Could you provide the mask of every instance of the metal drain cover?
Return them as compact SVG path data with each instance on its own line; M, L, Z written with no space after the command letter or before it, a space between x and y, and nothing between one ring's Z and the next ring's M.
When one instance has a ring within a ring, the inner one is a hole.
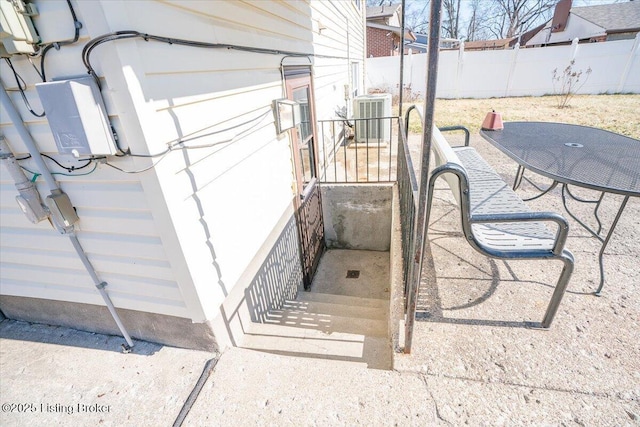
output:
M346 278L351 278L355 279L359 278L360 272L359 270L348 270L347 273Z

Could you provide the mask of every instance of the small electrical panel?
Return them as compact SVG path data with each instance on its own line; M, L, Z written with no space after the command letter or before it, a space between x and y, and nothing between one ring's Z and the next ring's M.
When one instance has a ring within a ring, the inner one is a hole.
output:
M35 84L58 149L59 154L70 154L76 157L94 155L113 155L118 152L104 103L98 86L93 76L83 77Z
M51 213L54 223L58 225L62 228L70 227L76 223L79 219L75 210L67 194L62 192L53 193L46 197L45 202Z

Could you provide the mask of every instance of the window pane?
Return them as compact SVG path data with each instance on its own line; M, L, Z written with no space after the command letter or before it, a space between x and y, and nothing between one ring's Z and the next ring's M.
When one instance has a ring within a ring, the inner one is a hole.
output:
M300 104L300 125L297 127L298 141L303 170L303 181L307 184L315 174L313 151L313 138L310 107L309 102L309 86L304 86L293 90L293 100Z

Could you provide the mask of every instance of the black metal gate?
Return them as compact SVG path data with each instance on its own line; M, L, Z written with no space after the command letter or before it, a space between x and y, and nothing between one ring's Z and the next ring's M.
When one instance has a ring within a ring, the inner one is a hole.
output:
M324 226L322 212L322 201L320 188L316 180L314 180L307 185L304 192L301 196L301 201L297 209L297 221L299 230L301 251L301 258L303 274L303 281L305 290L310 290L312 279L325 248L324 237Z
M292 133L292 151L295 167L296 188L295 195L296 220L298 225L303 281L305 290L310 290L313 276L325 247L324 240L324 225L322 217L322 203L320 190L317 178L317 134L314 116L313 87L309 68L297 68L289 69L285 68L284 72L288 98L298 104L300 113L299 124Z

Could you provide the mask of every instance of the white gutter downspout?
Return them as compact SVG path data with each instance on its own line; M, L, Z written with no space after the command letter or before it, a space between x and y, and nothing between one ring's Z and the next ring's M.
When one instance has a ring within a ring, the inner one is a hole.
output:
M4 108L23 142L37 166L41 175L44 179L52 195L59 195L63 193L58 184L51 173L48 169L33 139L25 126L23 121L12 102L3 86L0 95L2 105ZM95 269L90 262L75 233L73 225L69 226L62 224L57 224L57 227L61 233L66 235L70 240L79 257L101 295L107 307L127 343L122 345L123 351L127 353L133 348L134 344L121 321L111 300L105 289L107 283L100 280Z

